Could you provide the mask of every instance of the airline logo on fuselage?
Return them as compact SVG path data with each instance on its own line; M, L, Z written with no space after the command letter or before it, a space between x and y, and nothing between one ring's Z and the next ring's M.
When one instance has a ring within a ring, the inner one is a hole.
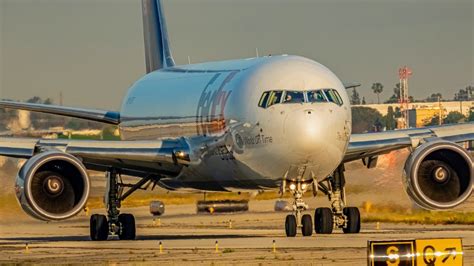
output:
M198 135L210 135L220 133L225 130L226 127L224 113L228 99L232 91L225 89L226 85L232 80L239 71L232 71L225 73L216 73L210 80L203 90L201 94L196 112L196 127ZM221 75L227 75L221 82L219 82Z

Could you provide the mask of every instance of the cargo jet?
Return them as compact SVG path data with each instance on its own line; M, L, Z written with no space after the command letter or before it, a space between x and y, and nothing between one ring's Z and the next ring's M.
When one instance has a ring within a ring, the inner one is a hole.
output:
M376 166L378 156L398 149L410 148L411 154L405 163L403 179L408 196L421 207L432 210L453 208L470 197L473 186L473 158L465 147L474 140L474 123L363 134L351 134L351 108L346 88L337 76L326 67L310 59L298 56L284 55L176 66L170 48L161 2L157 0L142 0L147 74L133 84L124 99L119 112L84 109L69 107L2 101L0 107L40 112L97 121L119 126L121 141L63 140L20 138L0 138L0 155L27 159L16 177L15 193L21 206L31 216L44 221L56 221L71 218L83 209L88 199L90 188L89 170L104 171L106 185L105 202L107 215L95 214L90 217L90 236L92 240L105 240L111 235L117 235L121 239L135 239L135 220L132 214L120 213L121 202L138 189L157 185L169 190L214 191L278 190L282 193L289 192L294 197L293 212L286 217L285 230L287 237L294 237L300 229L303 236L311 236L314 231L319 234L329 234L339 228L345 233L358 233L360 229L360 214L356 207L346 206L344 164L351 161L360 160L370 169ZM328 197L331 208L316 208L314 215L306 214L308 207L302 197L307 190L315 194L322 193ZM120 175L129 175L137 178L136 184L124 184Z

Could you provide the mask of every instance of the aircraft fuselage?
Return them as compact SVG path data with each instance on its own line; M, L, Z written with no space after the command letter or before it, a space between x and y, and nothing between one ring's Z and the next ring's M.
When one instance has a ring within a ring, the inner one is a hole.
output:
M148 74L134 84L130 89L122 104L120 131L123 140L147 140L183 137L200 155L201 160L184 168L177 177L161 179L162 185L170 189L180 189L184 188L216 191L277 188L283 179L292 180L298 179L325 178L340 164L346 151L351 131L351 115L349 98L341 81L329 69L314 61L299 56L270 56L266 57L180 66L158 70ZM340 100L329 101L330 95L324 96L325 100L315 101L313 92L319 90L322 95L327 88L337 91ZM263 97L266 91L275 103L270 106L270 99Z

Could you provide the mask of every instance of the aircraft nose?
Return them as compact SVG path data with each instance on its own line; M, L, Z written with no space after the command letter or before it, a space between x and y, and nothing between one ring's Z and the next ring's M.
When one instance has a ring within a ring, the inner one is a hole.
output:
M315 108L301 108L289 112L285 120L283 131L287 141L289 151L300 156L307 157L324 152L326 145L324 144L331 140L329 136L331 129L330 123L328 123L329 115L322 110L318 110Z

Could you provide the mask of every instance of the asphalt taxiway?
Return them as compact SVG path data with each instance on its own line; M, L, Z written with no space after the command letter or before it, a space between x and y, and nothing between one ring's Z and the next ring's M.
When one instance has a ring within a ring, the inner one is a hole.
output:
M166 206L166 215L154 219L148 212L148 208L144 207L122 210L135 213L137 221L137 241L120 241L115 237L103 242L93 242L89 240L88 218L84 213L69 221L57 223L44 223L28 219L15 219L11 217L2 221L0 229L0 263L65 263L69 264L80 263L102 263L113 264L117 263L184 264L248 264L252 265L267 264L358 265L365 265L367 261L367 240L384 240L426 238L450 238L459 237L463 239L464 253L464 265L474 265L474 226L466 225L417 225L395 224L362 224L362 233L348 235L338 231L331 235L314 235L310 237L303 237L299 234L294 238L285 238L283 227L285 213L271 211L273 201L265 201L251 202L250 211L245 213L225 214L196 214L195 205L186 205Z

